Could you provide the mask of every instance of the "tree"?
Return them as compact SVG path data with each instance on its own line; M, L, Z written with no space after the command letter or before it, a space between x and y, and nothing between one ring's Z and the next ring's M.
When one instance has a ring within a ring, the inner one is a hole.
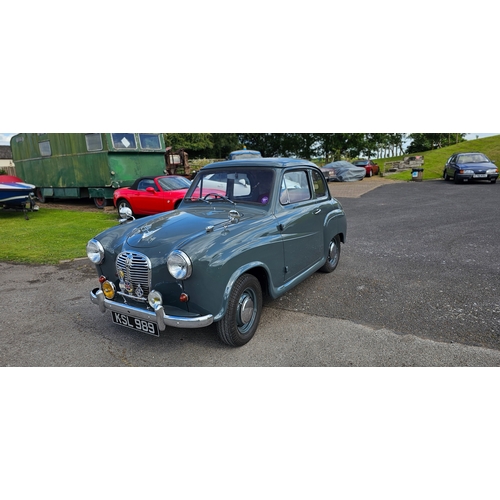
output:
M212 134L208 133L164 133L165 143L167 147L172 147L173 150L184 148L190 156L201 150L208 149L213 147Z
M463 142L464 140L465 133L412 133L407 137L412 140L406 151L409 154L437 149L456 143ZM454 138L454 142L452 141L452 137Z

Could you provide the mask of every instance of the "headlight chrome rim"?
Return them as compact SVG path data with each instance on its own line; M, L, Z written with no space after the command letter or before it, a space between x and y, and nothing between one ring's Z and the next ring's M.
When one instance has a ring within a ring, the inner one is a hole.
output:
M93 238L88 242L86 247L87 255L90 261L95 264L99 264L103 262L104 258L104 249L101 243L97 240Z
M192 264L191 260L186 253L180 250L174 250L168 255L167 260L167 265L169 273L176 279L181 280L187 279L191 276L192 272Z

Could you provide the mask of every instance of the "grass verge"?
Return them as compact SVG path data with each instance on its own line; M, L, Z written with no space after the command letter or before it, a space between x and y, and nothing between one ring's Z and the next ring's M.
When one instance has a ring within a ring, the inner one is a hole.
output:
M61 210L41 207L38 212L28 212L29 220L25 220L23 213L10 210L0 209L0 261L40 264L55 264L63 260L69 260L77 258L86 257L86 245L88 240L104 230L117 224L117 214L109 212L98 213Z
M500 167L500 135L467 141L453 145L430 151L423 152L418 154L424 155L423 176L424 180L442 178L444 166L451 155L458 152L479 151L485 154ZM387 179L411 181L411 169L396 173L386 173ZM399 156L392 158L385 158L376 160L382 171L384 168L384 164L388 162L401 160L406 156L411 156L407 154L403 156Z

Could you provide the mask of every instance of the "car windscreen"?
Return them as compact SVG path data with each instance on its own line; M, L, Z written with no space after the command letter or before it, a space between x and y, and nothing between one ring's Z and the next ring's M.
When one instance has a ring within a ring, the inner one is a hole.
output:
M458 164L473 163L478 163L489 162L489 159L484 155L480 153L474 153L472 154L467 154L458 156L457 161Z
M205 172L201 171L193 182L191 187L186 196L186 200L195 202L203 199L213 201L223 201L227 199L237 203L253 203L262 205L266 205L270 200L272 188L274 184L274 172L272 169L242 168L240 169L226 169L216 170L210 169Z
M179 177L164 177L158 178L158 181L161 186L163 190L168 191L173 190L188 189L191 185L191 181L183 177Z

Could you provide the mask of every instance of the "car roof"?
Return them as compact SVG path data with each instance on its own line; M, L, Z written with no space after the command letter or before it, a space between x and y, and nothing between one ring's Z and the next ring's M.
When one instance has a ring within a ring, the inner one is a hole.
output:
M310 166L318 168L316 164L307 160L294 158L260 158L256 157L256 158L237 160L227 160L206 165L200 170L207 170L223 168L261 167L282 168L287 168L297 166Z
M247 153L255 155L261 156L261 154L259 151L253 150L249 150L246 149L242 150L231 151L230 155L234 155L247 154Z

